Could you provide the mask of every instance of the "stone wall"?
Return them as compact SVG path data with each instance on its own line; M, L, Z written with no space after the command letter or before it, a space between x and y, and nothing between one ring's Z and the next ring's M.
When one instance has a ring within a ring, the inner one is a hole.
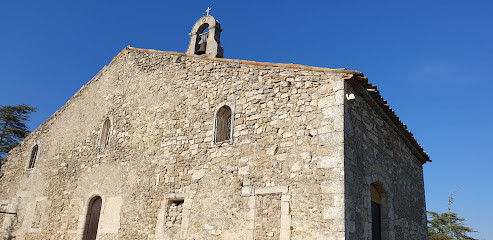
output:
M422 163L411 151L405 141L387 122L382 119L370 105L376 106L369 97L356 92L348 83L345 90L348 95L354 94L354 98L350 97L345 103L345 135L346 201L346 219L347 239L371 239L371 215L370 184L374 183L382 198L382 239L427 239L426 212ZM368 98L369 103L364 100Z
M102 196L103 203L97 239L344 239L345 224L344 199L344 83L342 78L350 75L349 71L322 71L241 63L233 61L203 59L187 55L127 49L90 81L63 107L12 151L4 168L5 174L0 180L0 203L6 203L17 215L3 218L3 235L13 234L18 239L82 239L89 202L95 196ZM233 140L220 144L213 143L215 111L225 104L234 112ZM110 138L107 147L96 147L105 118L111 119ZM409 163L410 180L402 184L415 184L413 179L421 179L420 166ZM32 148L36 143L40 148L34 169L26 170ZM365 172L357 170L347 181L357 181L359 174ZM414 222L403 221L398 227L414 227ZM355 130L359 123L354 116ZM422 196L415 197L420 205ZM356 222L358 217L349 211ZM358 194L351 192L351 199ZM400 207L394 209L397 215Z

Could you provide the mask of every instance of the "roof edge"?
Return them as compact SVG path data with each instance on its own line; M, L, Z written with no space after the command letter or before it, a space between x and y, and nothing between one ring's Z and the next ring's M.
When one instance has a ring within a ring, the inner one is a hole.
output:
M122 52L113 59L114 60L119 57L119 55L127 49L136 51L145 52L164 54L168 54L172 55L181 56L192 57L201 59L214 61L221 62L242 64L249 65L259 66L274 67L281 67L297 69L313 71L325 72L334 73L339 73L352 74L356 76L364 76L362 72L353 70L348 70L344 68L335 69L320 67L316 67L310 66L291 63L280 63L260 62L245 60L232 59L222 58L206 57L202 56L183 53L177 52L156 50L152 49L146 49L127 46Z
M402 122L389 105L386 100L384 100L377 89L377 86L373 85L369 82L367 77L359 76L351 76L343 78L343 79L360 94L367 103L381 116L383 120L391 125L398 134L410 148L412 152L421 162L423 165L427 162L431 162L429 155L417 141L414 137L412 132L408 130L406 125Z
M129 45L122 50L111 60L109 64L104 66L99 70L97 74L96 74L73 95L71 96L69 100L67 100L63 106L58 109L48 118L35 129L31 132L22 140L20 142L16 147L20 145L24 142L30 138L38 131L46 125L47 123L56 118L56 116L66 108L71 101L79 95L80 95L83 90L103 73L104 70L115 61L128 50L132 47Z

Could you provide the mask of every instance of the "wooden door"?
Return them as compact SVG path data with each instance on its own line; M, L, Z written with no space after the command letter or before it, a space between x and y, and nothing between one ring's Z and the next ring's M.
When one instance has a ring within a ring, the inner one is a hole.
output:
M96 197L89 206L87 219L86 223L86 227L84 240L96 240L97 233L100 215L102 203L102 201L101 197Z

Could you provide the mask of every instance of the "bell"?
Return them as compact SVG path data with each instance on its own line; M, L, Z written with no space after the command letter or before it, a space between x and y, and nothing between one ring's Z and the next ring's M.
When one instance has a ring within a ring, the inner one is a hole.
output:
M199 49L196 54L199 55L205 54L207 45L207 42L204 42L200 43Z

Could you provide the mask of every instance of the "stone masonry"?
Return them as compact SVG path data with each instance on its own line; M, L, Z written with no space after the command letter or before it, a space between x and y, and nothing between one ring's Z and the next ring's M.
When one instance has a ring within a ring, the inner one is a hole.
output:
M370 184L376 184L382 197L382 239L427 239L423 175L422 164L429 160L427 156L366 78L358 71L223 59L127 47L69 100L64 106L9 153L0 182L0 211L9 213L0 213L0 234L4 239L31 240L83 239L87 224L89 204L96 195L102 198L102 206L96 238L102 240L125 239L201 239L304 239L371 239ZM230 140L219 143L214 142L216 111L226 105L232 110L232 135ZM100 144L102 128L106 118L110 121L108 144ZM34 167L27 169L34 145L39 148Z

